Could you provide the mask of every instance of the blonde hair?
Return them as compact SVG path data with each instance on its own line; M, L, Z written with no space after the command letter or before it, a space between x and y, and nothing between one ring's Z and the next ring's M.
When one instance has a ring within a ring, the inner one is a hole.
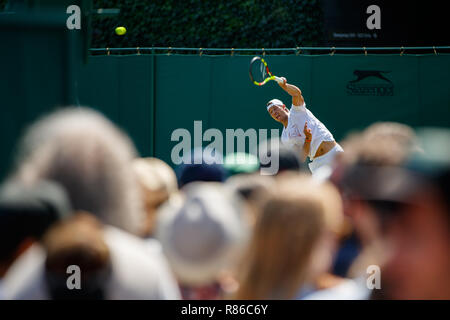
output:
M134 171L136 175L138 180L144 188L150 191L160 191L166 193L168 196L177 191L177 181L175 173L173 169L167 164L163 161L156 158L149 157L147 158L137 158L133 160L132 165Z
M353 164L366 165L391 166L397 166L402 164L408 159L411 154L424 152L419 147L416 135L411 127L400 123L392 122L377 122L367 127L363 132L350 134L342 143L345 153L342 154L342 159L343 164L348 166Z
M157 209L173 195L178 191L177 179L174 171L170 166L160 159L148 157L150 158L135 158L132 163L132 168L141 187L143 192L144 207L146 212L146 218L141 229L141 235L145 237L153 235L156 224Z
M295 297L308 277L313 251L324 231L328 230L337 232L342 221L342 205L340 197L336 189L327 183L319 184L306 175L290 173L279 177L275 191L264 205L260 218L256 224L253 235L247 254L243 263L239 289L236 295L236 299L289 299Z

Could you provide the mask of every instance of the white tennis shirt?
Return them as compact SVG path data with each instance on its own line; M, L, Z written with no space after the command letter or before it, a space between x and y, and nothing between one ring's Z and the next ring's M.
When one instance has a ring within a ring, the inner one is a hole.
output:
M292 105L288 117L288 124L286 128L283 127L281 138L282 143L292 147L295 146L302 148L305 141L305 136L303 132L305 121L309 129L311 129L312 137L309 158L312 159L316 153L318 148L323 141L334 141L334 137L325 126L325 125L316 118L306 107L305 103L301 106L296 106Z

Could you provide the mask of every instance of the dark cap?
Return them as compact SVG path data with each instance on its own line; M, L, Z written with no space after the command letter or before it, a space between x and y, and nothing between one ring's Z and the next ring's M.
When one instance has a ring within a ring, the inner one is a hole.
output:
M227 172L223 165L223 160L222 155L215 154L211 155L208 150L199 148L192 150L189 154L184 157L183 162L176 170L179 187L183 187L189 183L197 181L212 182L224 182L227 176Z
M39 239L51 224L58 220L67 216L71 213L71 207L67 196L64 190L58 185L52 182L42 181L31 187L17 182L8 182L0 188L0 259L7 258L17 247L22 241L28 237Z

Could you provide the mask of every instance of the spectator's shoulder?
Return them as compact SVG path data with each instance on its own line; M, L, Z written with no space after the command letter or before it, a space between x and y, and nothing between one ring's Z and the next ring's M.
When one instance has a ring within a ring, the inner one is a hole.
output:
M110 249L111 255L111 259L113 274L107 291L109 299L179 299L179 293L176 283L164 259L164 255L152 252L145 240L121 230L107 225L105 228L105 240Z
M49 299L48 291L45 280L45 261L46 255L44 249L38 244L34 244L18 257L11 266L2 280L2 288L4 299L13 300L44 300Z

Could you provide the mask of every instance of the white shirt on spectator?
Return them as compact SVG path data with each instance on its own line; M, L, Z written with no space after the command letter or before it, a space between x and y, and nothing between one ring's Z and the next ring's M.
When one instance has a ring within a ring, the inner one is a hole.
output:
M106 226L104 233L105 241L110 250L113 273L105 289L105 299L124 300L131 299L144 300L177 299L181 298L177 284L164 257L148 247L146 241L112 226ZM39 244L35 244L20 256L9 269L3 280L4 298L18 300L45 300L50 298L45 279L45 252Z

